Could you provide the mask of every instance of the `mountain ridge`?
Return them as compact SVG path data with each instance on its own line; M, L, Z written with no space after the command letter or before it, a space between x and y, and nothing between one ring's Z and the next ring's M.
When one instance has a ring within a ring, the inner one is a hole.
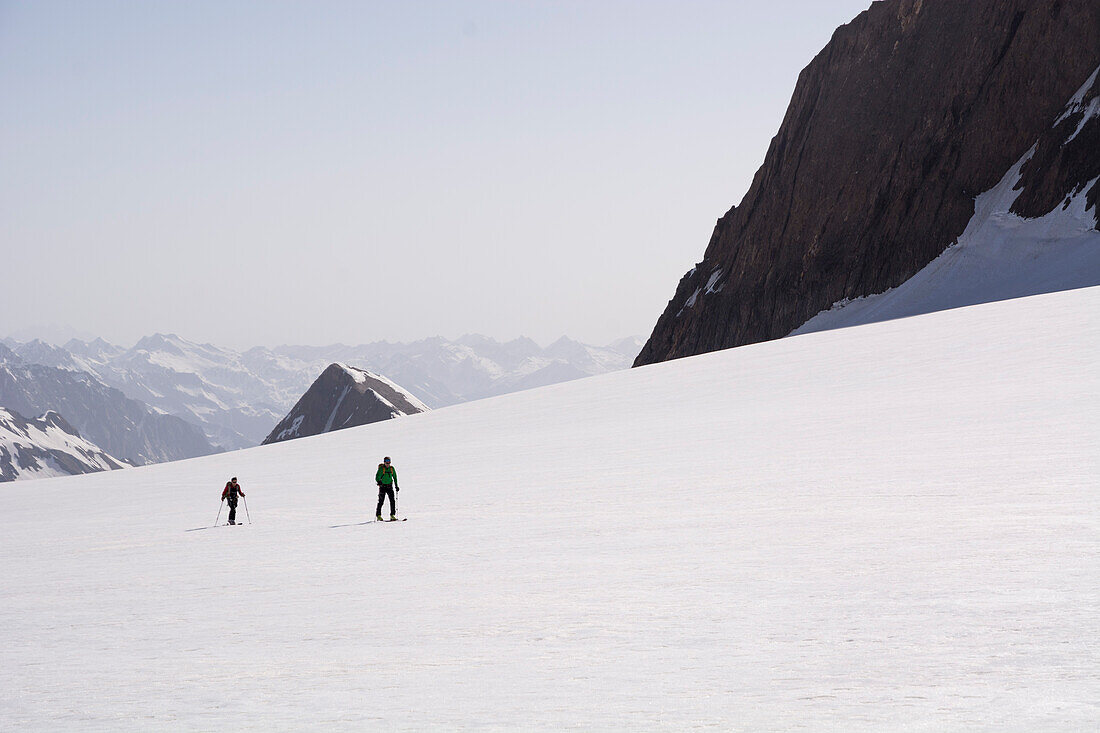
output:
M262 444L267 445L297 438L310 436L428 411L428 407L401 387L385 377L341 363L333 363L324 370L283 419L272 430Z
M1090 0L977 0L965 3L881 0L839 29L799 76L787 113L746 196L718 220L702 260L684 276L635 362L635 366L784 336L834 304L882 293L910 279L960 237L974 214L974 197L993 188L1015 162L1049 130L1068 100L1100 63L1100 6ZM1052 154L1035 158L1034 171L1025 171L1025 186L1033 177L1060 180L1076 160ZM1020 199L1031 215L1058 198L1053 183L1049 192ZM1097 146L1088 147L1096 123L1089 123L1078 151L1095 161ZM1047 61L1056 47L1059 63Z
M209 441L230 449L255 446L265 439L328 365L335 362L355 364L392 379L433 408L628 367L640 344L633 338L620 339L609 347L594 347L567 340L576 347L555 357L526 336L503 342L477 334L466 334L453 342L438 336L409 343L376 342L360 345L254 347L242 352L209 344L191 342L175 334L152 333L126 349L98 339L91 342L69 341L63 349L38 342L12 345L29 360L40 360L48 366L86 372L127 395L202 428ZM562 360L577 360L571 367Z
M109 455L98 446L85 439L57 412L50 410L37 418L29 419L8 408L0 407L0 483L24 479L75 475L129 467L126 463Z
M199 429L179 418L156 411L140 401L126 397L123 392L103 383L90 373L26 362L5 346L0 346L0 405L23 415L38 415L53 411L65 418L86 439L113 457L137 465L195 457L215 452L219 449L207 442Z

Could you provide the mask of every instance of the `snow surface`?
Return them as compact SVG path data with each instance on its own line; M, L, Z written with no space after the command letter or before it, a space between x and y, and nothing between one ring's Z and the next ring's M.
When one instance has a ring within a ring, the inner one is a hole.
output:
M1069 289L1100 285L1100 231L1096 231L1097 211L1087 208L1086 195L1097 181L1087 184L1064 204L1041 218L1025 219L1009 211L1020 192L1015 189L1020 180L1022 167L1034 153L1034 147L1009 170L997 186L976 198L974 215L958 241L902 285L883 293L838 303L815 316L793 331L793 335L875 322L975 304Z
M705 288L705 294L711 294L719 292L722 290L723 286L714 287L721 276L723 271L719 268L714 271L709 278Z
M322 432L330 432L335 418L341 404L351 389L350 385L344 387L326 422L326 424Z
M6 634L0 672L0 730L423 730L480 729L681 730L1095 730L1100 724L1100 500L1096 491L1100 465L1100 288L1089 288L757 344L228 454L110 473L8 485L0 494L5 539L0 544L0 623ZM401 477L400 508L408 523L372 524L374 467L383 455L392 455ZM239 475L254 525L210 528L224 481Z
M305 418L305 415L297 415L290 426L280 431L276 438L277 441L284 440L298 435L301 425Z

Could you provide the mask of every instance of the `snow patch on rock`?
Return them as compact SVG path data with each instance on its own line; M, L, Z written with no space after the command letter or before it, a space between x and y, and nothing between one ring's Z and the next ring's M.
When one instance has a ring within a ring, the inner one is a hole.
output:
M0 408L0 482L73 475L129 467L127 463L108 454L96 445L84 438L56 412L48 411L38 419L27 419L11 410Z
M1020 193L1018 189L1022 168L1035 152L1035 146L1014 164L995 187L975 198L975 212L959 240L902 285L878 294L840 302L816 315L788 335L795 335L865 324L965 306L1057 291L1100 285L1100 233L1095 229L1096 217L1085 198L1096 179L1085 185L1063 204L1044 216L1028 220L1009 211Z

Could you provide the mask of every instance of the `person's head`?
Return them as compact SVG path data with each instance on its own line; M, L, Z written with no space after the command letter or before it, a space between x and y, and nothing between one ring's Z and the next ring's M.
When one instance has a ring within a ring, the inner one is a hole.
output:
M388 457L384 457L384 464L389 465L391 464L391 458L387 456Z
M231 480L232 483L237 483L237 477L232 477Z

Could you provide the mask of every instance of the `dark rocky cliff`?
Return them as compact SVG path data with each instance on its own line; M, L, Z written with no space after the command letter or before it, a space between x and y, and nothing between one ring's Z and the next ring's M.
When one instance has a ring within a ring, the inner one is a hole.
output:
M279 424L270 433L262 444L268 444L358 426L424 411L428 409L422 402L388 380L364 370L335 363L327 367Z
M785 336L808 319L838 301L878 293L901 284L936 257L961 234L974 212L974 196L992 187L1049 129L1074 94L1100 63L1100 1L1085 0L883 0L834 33L832 40L801 74L785 118L743 202L719 219L702 262L685 275L634 365L641 365ZM1041 146L1023 176L1043 179L1013 210L1035 217L1051 209L1096 161L1096 124L1090 124L1069 154Z

